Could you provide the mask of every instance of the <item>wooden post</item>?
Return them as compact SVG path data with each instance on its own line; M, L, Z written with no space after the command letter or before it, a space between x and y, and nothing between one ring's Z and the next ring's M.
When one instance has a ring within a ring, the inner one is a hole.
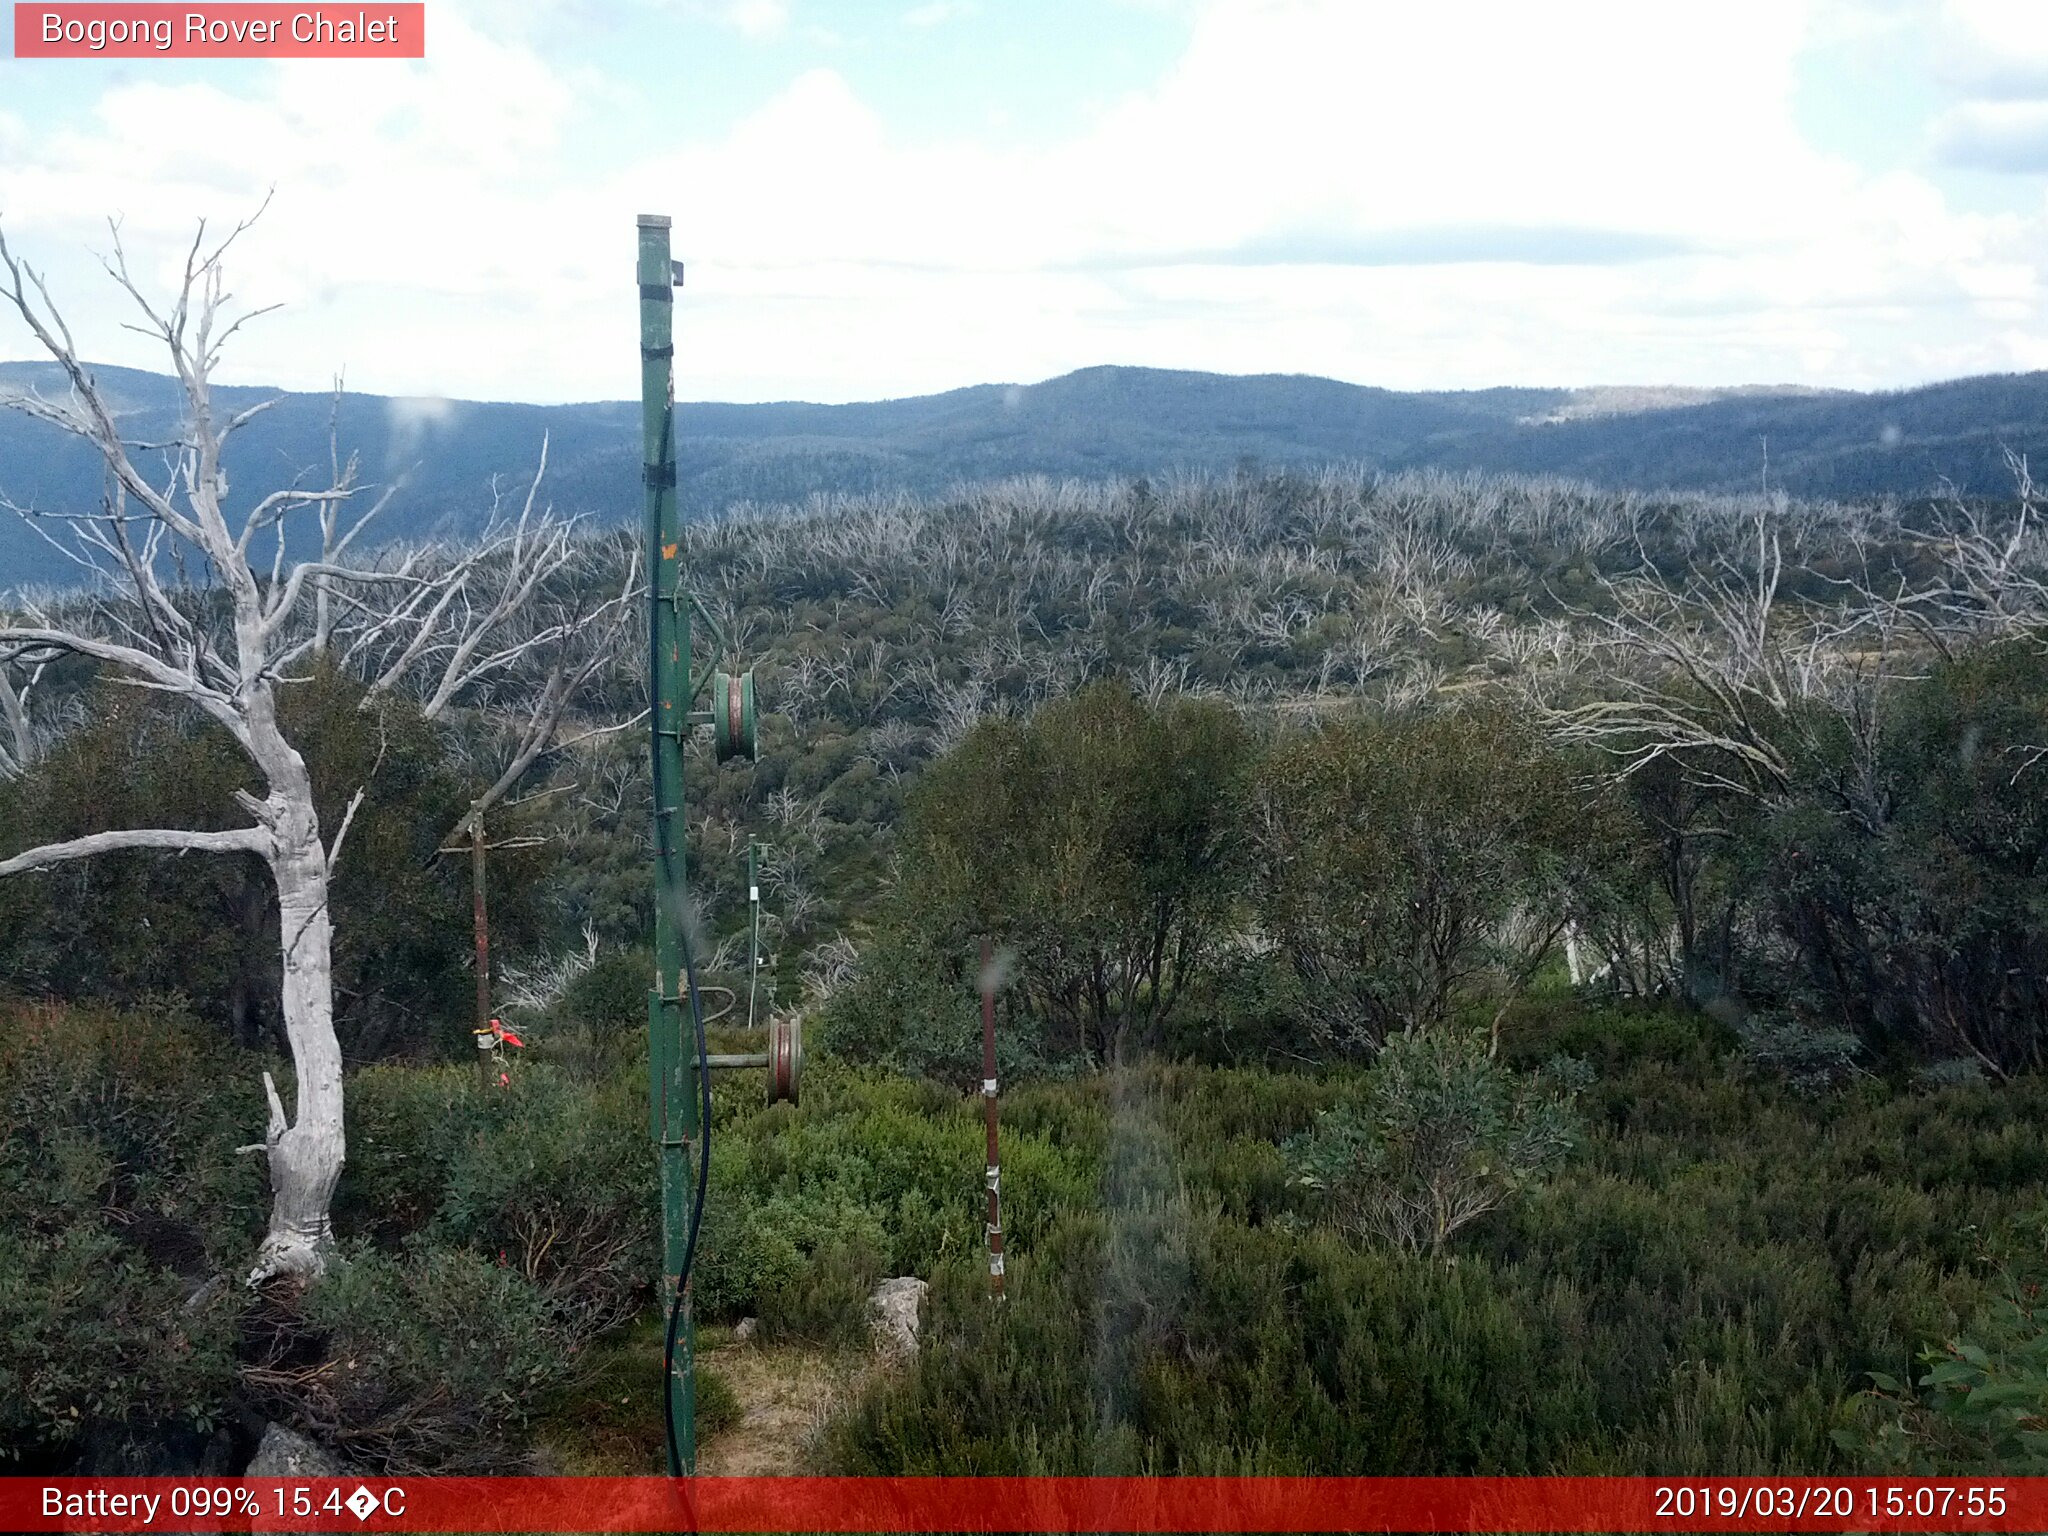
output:
M998 1302L1003 1299L1005 1277L1000 1202L1000 1165L998 1145L998 1094L994 1026L994 965L991 940L984 936L981 945L980 983L983 1031L982 1070L982 1090L985 1106L986 1144L986 1235L989 1258L989 1279L991 1298Z
M479 809L472 813L470 846L473 890L473 919L475 954L475 1032L472 1042L475 1046L481 1087L488 1092L492 1085L491 1071L495 1053L486 1047L491 1021L490 953L486 893L486 836L483 817Z

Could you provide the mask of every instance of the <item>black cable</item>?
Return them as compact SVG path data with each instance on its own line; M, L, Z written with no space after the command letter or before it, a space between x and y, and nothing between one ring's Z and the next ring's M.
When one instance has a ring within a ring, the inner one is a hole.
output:
M672 1478L684 1475L676 1436L673 1409L675 1347L688 1283L694 1265L709 1175L712 1112L707 1039L692 950L686 935L683 944L684 966L698 1058L698 1078L700 1087L699 1172L684 1254L668 1314L664 1352L664 1418L669 1474Z
M701 1093L699 1174L685 1249L668 1315L663 1358L663 1410L669 1475L677 1478L683 1473L673 1414L674 1354L683 1305L696 1254L710 1166L711 1106L707 1039L694 959L686 930L682 936L684 966L698 1056L698 1075ZM662 861L656 879L665 881L669 875L661 826L659 762L662 732L659 709L650 712L651 779L656 795L655 815L657 857ZM649 570L649 683L660 678L659 611L663 601L658 570ZM659 488L674 486L673 441L673 400L665 411L661 432L665 461ZM646 529L651 548L660 522L655 507L650 504ZM663 285L658 296L663 302L671 299L670 289ZM648 285L642 285L642 299L657 297ZM687 615L676 614L687 633ZM684 704L685 712L694 701L695 690ZM658 485L655 475L648 476L650 486Z

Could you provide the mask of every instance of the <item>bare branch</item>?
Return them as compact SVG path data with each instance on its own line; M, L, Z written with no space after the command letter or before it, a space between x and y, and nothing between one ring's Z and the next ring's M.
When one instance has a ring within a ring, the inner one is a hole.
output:
M196 831L181 829L138 829L101 832L28 850L0 861L0 876L31 871L108 852L145 849L170 851L243 852L267 855L273 850L270 835L260 827L219 831Z

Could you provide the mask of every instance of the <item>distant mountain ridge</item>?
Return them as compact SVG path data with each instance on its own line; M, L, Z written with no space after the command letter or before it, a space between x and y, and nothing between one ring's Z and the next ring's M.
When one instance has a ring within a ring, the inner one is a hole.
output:
M2007 494L2006 447L2048 463L2048 372L1978 377L1885 394L1761 387L1740 390L1499 388L1466 392L1397 392L1303 375L1235 375L1097 366L1032 385L980 385L922 397L849 404L679 404L680 481L687 507L703 513L743 502L799 501L816 492L938 491L955 482L1027 473L1094 478L1233 468L1249 460L1268 470L1343 461L1387 469L1429 466L1563 476L1615 487L1720 491L1757 488L1767 459L1770 486L1814 497L1926 496L1947 483L1972 496ZM338 405L339 440L374 482L407 476L381 526L387 539L475 527L489 514L491 479L522 486L547 436L552 501L610 523L639 515L638 403L542 405L414 400L349 393ZM229 458L234 503L245 505L298 475L312 481L327 463L331 395L220 387L215 394L228 411L277 394L280 403L237 436ZM102 479L94 457L53 429L12 411L0 411L0 496L48 511L79 511L97 505ZM154 374L101 366L94 373L139 438L161 431L174 418L176 383ZM75 569L20 519L0 512L0 589L73 580ZM63 388L51 364L0 363L0 391Z

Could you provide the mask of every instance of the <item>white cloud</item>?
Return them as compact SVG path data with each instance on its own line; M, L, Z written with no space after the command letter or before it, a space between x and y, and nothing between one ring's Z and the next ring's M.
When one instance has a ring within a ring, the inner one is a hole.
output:
M1947 162L1968 168L2023 174L2048 173L2048 99L2033 101L1969 101L1945 112L1935 123L1932 136L1937 154Z
M1799 7L1757 0L1702 14L1619 2L1536 9L1467 1L1425 8L1230 2L1209 8L1179 66L1155 88L1130 96L1078 140L1032 152L901 145L835 75L802 78L731 140L678 158L676 181L702 191L696 240L719 281L763 323L777 301L805 304L808 366L825 371L815 325L824 316L881 389L940 387L997 371L968 362L989 347L1016 377L1109 359L1239 369L1296 368L1400 384L1805 378L1871 385L1922 376L1916 327L1967 329L1940 354L2009 367L2011 326L2042 327L2036 274L2041 223L1956 215L1929 181L1906 173L1874 178L1810 147L1793 117L1794 67L1808 34ZM1972 315L2004 326L1968 332Z
M1932 15L1930 30L1939 41L1939 72L1974 96L2035 95L2048 88L2048 10L2032 0L1949 0Z
M2048 9L2027 0L1951 0L1952 11L1934 33L1939 40L1937 78L1956 94L1956 101L1934 121L1928 139L1937 160L1972 170L2028 175L2048 173Z
M785 0L728 0L723 13L727 23L743 35L758 40L772 39L783 35L789 28L789 10Z
M240 97L211 82L164 83L139 72L101 95L91 129L47 134L28 156L0 164L0 203L20 244L35 241L103 355L147 366L157 360L117 330L120 314L85 249L107 248L106 217L116 214L139 277L162 285L174 281L197 216L223 232L278 192L266 215L238 244L233 267L238 292L251 303L284 303L287 309L236 339L233 374L317 386L343 362L361 363L365 387L434 393L438 371L467 385L479 382L474 357L494 349L488 336L475 334L444 364L420 359L404 326L377 326L375 305L402 294L410 305L501 299L514 306L535 283L561 274L549 210L566 173L551 161L576 101L570 86L533 51L470 26L449 6L436 12L433 50L421 64L353 67L301 60L272 66L260 91Z
M279 199L242 252L247 294L292 303L236 354L236 377L318 387L343 363L355 387L422 396L616 398L630 393L633 312L619 280L634 212L672 210L691 279L678 314L682 391L693 398L862 398L1049 374L1105 360L1240 371L1308 371L1403 387L1531 383L1784 381L1872 385L2021 364L2048 351L2041 281L2048 208L2002 218L1956 211L1925 173L1869 174L1810 145L1793 110L1801 52L1893 19L1834 0L1734 0L1709 10L1595 0L1541 7L1482 0L1391 7L1330 0L1216 0L1200 12L1179 63L1062 142L905 139L887 108L829 69L802 71L735 127L611 169L576 161L565 148L576 125L617 106L606 80L560 69L520 34L487 29L442 0L431 58L409 69L280 66L252 96L136 76L107 90L91 130L49 136L0 159L0 210L44 249L71 250L109 209L170 268L195 210L243 214L275 183ZM1942 65L1960 79L2000 50L2024 63L2048 8L1950 0L1959 39ZM1957 153L1995 141L2030 152L2031 104L1967 100L1943 129ZM721 0L698 20L768 38L796 25L781 0ZM94 342L133 362L132 344L95 318ZM1902 0L1892 9L1925 25L1936 0Z
M905 25L916 28L929 28L972 15L978 9L973 0L928 0L928 3L917 5L903 14L902 20Z

